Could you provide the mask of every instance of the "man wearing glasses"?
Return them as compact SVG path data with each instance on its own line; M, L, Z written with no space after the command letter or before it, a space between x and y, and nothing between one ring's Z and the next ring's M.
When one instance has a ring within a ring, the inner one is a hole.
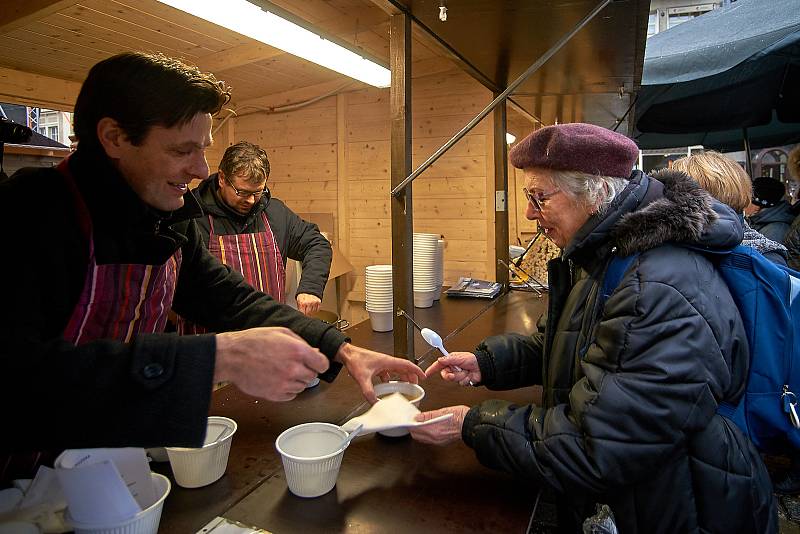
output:
M266 152L257 145L243 141L226 148L217 172L202 182L195 192L204 210L204 216L195 220L203 240L212 255L241 274L250 285L281 302L285 302L285 268L288 257L302 262L303 272L295 298L298 310L307 315L318 311L330 268L332 256L331 246L315 224L303 220L278 199L271 196L267 183L270 171L270 164ZM178 329L180 333L200 333L204 331L202 327L179 318Z

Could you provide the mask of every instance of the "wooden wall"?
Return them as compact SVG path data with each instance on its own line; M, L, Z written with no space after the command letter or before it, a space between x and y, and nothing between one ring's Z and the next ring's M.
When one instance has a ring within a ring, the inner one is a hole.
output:
M334 241L356 268L345 284L345 316L356 321L364 317L364 268L373 263L391 263L389 91L370 88L336 95L295 111L275 114L255 113L227 121L215 135L215 146L207 153L211 170L215 170L225 147L235 141L246 140L259 144L268 151L271 163L270 187L273 193L297 213L332 213L336 229ZM489 279L494 278L494 208L491 116L480 124L413 183L415 231L438 233L445 236L445 284L465 275ZM418 165L456 133L491 100L491 93L464 73L453 71L415 79L413 83L413 163Z

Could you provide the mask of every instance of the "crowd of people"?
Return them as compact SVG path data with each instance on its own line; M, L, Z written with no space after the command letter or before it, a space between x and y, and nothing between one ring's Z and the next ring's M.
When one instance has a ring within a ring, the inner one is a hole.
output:
M55 169L23 169L2 185L0 214L12 255L2 265L3 312L0 369L8 380L2 392L6 427L14 430L2 443L4 481L52 457L42 451L79 447L202 445L213 383L227 380L249 394L275 401L291 401L315 376L331 381L344 365L369 402L377 402L372 383L392 376L413 382L434 376L465 386L502 390L542 384L542 402L522 406L495 399L420 413L420 421L451 413L448 420L411 430L414 440L441 446L461 439L484 465L538 481L558 495L559 526L575 532L600 502L611 507L620 532L777 532L773 485L761 456L745 435L716 411L719 403L740 398L747 381L749 348L742 320L728 288L705 251L726 252L743 242L777 263L800 268L800 220L775 178L750 179L740 166L720 153L704 152L675 162L672 168L649 175L635 169L638 146L622 134L588 124L563 124L541 128L518 143L510 153L511 163L525 173L528 216L563 253L548 264L549 308L533 335L497 332L472 351L442 356L424 372L412 362L351 345L345 333L308 316L318 309L330 265L331 248L316 226L301 219L269 192L270 160L262 148L244 141L228 147L216 173L210 176L204 153L211 142L212 118L230 98L230 88L211 75L164 56L129 53L103 60L91 69L74 106L77 149ZM284 304L286 257L303 261L303 276L295 298L299 312ZM636 256L617 287L601 300L601 283L613 257ZM165 333L169 309L177 312L179 333ZM800 181L800 148L791 154L790 171ZM195 193L187 186L196 179L204 180ZM63 414L81 414L81 426Z

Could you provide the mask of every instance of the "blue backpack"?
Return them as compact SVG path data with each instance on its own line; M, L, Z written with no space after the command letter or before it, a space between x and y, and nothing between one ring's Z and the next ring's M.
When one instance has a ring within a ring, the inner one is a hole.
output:
M789 446L800 449L800 408L796 394L800 395L800 273L772 262L750 247L739 245L730 252L718 253L689 247L710 257L715 263L730 291L742 317L750 349L750 364L746 390L737 404L721 403L717 411L735 423L762 452L784 451ZM624 274L637 255L614 257L610 263L603 281L600 297L600 309L620 283Z

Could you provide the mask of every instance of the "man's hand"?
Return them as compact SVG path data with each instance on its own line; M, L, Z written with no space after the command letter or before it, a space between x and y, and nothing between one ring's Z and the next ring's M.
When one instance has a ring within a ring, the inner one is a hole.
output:
M433 364L426 369L425 373L428 378L438 371L444 380L457 382L463 386L478 384L481 380L481 374L475 354L468 352L452 352L447 356L440 357Z
M216 335L217 349L214 382L229 381L234 383L245 393L272 401L288 401L304 390L307 384L320 373L326 371L329 366L328 358L319 351L309 345L292 331L282 327L262 327L236 332L223 333Z
M297 305L300 312L307 316L319 311L321 303L321 299L311 294L299 293L296 297Z
M426 421L445 414L452 413L453 417L438 423L416 427L410 427L409 431L413 439L423 443L438 445L444 445L461 439L461 432L465 416L469 410L468 406L461 405L449 407L421 413L415 417L416 421Z
M345 342L337 353L335 360L345 365L349 373L358 384L365 398L372 404L378 401L374 391L372 379L377 375L382 382L389 381L394 374L400 380L413 383L425 378L425 374L417 365L410 361L355 346Z

